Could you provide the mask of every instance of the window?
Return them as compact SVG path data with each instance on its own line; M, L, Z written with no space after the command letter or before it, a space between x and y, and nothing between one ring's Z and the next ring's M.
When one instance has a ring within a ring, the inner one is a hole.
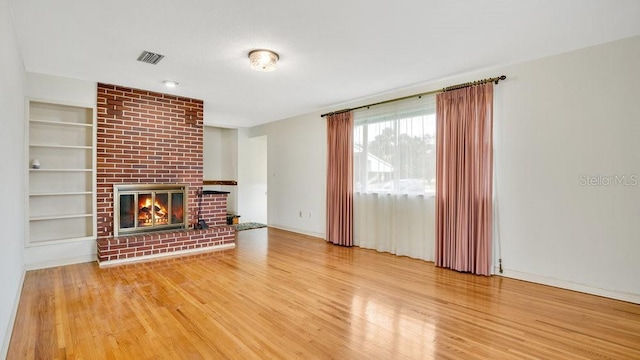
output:
M355 192L376 193L415 194L435 193L435 141L436 137L435 96L424 96L416 99L399 101L354 111L354 188Z

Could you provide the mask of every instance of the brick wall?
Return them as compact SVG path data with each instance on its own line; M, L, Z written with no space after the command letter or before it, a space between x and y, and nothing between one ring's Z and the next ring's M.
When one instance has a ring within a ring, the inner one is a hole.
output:
M218 194L211 194L209 195L205 194L202 198L202 205L201 218L205 220L208 226L226 225L227 198L226 194L222 196Z
M98 84L97 103L97 213L98 238L113 236L113 184L138 183L184 183L189 185L189 225L197 221L197 189L202 186L203 176L203 102L199 100L106 84Z

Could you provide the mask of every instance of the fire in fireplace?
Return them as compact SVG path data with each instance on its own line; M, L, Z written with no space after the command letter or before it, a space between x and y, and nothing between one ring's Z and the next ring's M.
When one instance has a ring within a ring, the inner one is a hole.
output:
M114 237L120 234L180 228L186 228L188 220L186 216L188 186L181 184L176 185L170 184L128 184L124 185L114 185Z

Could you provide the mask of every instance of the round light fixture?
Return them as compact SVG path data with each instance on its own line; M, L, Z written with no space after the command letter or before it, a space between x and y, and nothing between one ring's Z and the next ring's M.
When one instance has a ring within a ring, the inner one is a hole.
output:
M279 59L279 55L272 51L263 49L251 50L248 55L250 63L251 68L258 71L267 72L273 71L277 69L277 62Z
M166 87L173 88L177 87L178 86L178 82L173 81L169 80L167 80L163 81L163 83Z

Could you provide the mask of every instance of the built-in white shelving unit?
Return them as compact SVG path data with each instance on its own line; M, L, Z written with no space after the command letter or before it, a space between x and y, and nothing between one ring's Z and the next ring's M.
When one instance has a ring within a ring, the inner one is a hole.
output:
M96 152L95 148L96 130L96 110L94 106L57 103L32 99L27 99L27 125L28 147L26 163L29 168L28 173L27 227L28 231L27 246L47 245L96 238ZM34 164L36 160L40 164L38 169Z

